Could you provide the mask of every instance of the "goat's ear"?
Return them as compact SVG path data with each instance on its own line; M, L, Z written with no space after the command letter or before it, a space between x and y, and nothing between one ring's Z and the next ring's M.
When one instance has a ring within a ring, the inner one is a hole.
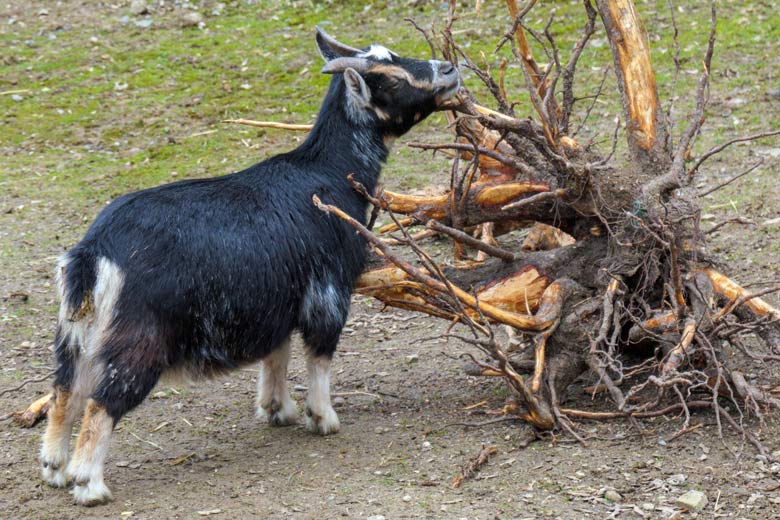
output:
M369 89L361 75L354 68L346 68L343 73L344 81L346 86L347 94L354 101L358 102L359 105L364 106L369 104L371 99L371 94Z
M326 62L342 57L352 57L363 52L360 50L341 43L326 33L320 28L316 26L316 39L320 53Z

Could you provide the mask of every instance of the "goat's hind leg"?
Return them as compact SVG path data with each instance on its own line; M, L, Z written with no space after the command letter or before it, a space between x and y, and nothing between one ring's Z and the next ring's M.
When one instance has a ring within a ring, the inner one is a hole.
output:
M144 348L147 344L142 343L131 346L115 346L106 348L104 358L106 369L87 403L73 457L66 471L73 482L73 496L78 504L89 506L100 504L111 500L111 492L104 482L104 466L110 440L116 423L127 413L143 401L158 381L162 370L154 348ZM144 360L139 365L138 360Z
M41 448L40 456L42 477L47 484L56 488L65 487L68 482L66 472L69 456L69 444L73 425L76 416L81 410L81 399L71 394L70 390L60 386L55 386L54 394L47 414L48 421Z
M68 476L73 480L73 488L72 493L77 503L81 505L91 506L108 502L112 497L109 489L104 482L103 475L104 464L114 426L114 421L103 405L99 404L94 399L88 399L73 457L67 469Z
M46 483L53 487L63 487L67 485L66 468L69 458L69 445L74 421L83 410L83 399L80 394L72 392L76 370L77 360L74 348L69 345L68 336L60 327L57 332L55 343L55 351L57 359L57 369L55 375L54 390L47 414L48 421L41 448L40 455L42 477Z
M295 403L290 396L287 385L287 371L290 355L290 338L287 338L280 346L262 360L258 378L258 388L256 406L257 415L273 426L283 426L297 423L298 410Z

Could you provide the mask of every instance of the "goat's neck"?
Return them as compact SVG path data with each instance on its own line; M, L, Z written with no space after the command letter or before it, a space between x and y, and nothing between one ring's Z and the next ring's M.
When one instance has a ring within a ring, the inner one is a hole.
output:
M388 149L380 132L371 125L356 124L348 118L345 107L341 102L345 94L331 89L318 116L317 120L306 141L290 154L300 159L328 165L328 169L345 178L350 173L371 192L374 190L383 164L388 156Z

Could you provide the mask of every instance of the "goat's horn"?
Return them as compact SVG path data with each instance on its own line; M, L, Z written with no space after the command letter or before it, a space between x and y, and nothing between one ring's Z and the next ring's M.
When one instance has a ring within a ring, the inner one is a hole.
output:
M317 38L320 42L325 44L337 54L343 57L351 57L363 52L363 51L344 44L338 41L329 35L317 25L316 29L317 33Z
M371 61L363 58L345 57L341 57L330 61L322 68L322 72L326 74L333 74L342 72L348 68L352 68L361 73L366 73L371 65Z

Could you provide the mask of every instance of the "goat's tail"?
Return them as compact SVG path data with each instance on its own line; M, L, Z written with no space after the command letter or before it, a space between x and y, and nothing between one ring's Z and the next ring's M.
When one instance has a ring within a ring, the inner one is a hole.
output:
M84 318L94 307L94 290L97 279L97 258L82 249L77 247L61 257L58 263L56 275L57 287L61 301L59 320L61 327L64 321L74 322Z

